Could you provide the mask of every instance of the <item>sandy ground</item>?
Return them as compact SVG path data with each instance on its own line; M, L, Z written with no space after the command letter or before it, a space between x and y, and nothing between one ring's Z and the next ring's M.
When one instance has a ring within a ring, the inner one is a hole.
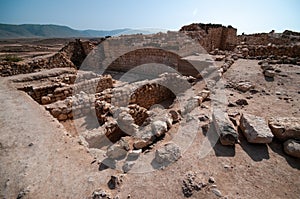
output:
M218 198L212 191L215 185L225 198L233 198L300 198L300 160L283 154L281 143L275 140L269 145L248 144L242 135L239 136L241 142L233 147L226 147L219 144L215 145L207 156L200 158L201 147L205 137L200 125L193 143L178 161L162 170L152 172L136 174L126 174L121 187L115 190L109 190L107 184L112 174L118 174L118 171L110 169L99 171L97 162L92 164L93 159L83 146L79 145L77 137L69 136L63 126L59 123L38 104L27 95L15 89L7 82L7 78L1 78L0 87L0 127L1 131L0 142L0 198L17 198L18 194L25 193L23 198L88 198L96 188L101 188L120 198L150 198L184 198L182 191L182 182L188 172L195 172L202 177L204 182L208 184L208 178L212 176L215 180L214 186L211 184L199 191L194 191L192 198ZM247 99L249 105L228 108L228 112L247 112L267 118L274 116L300 116L299 78L300 66L281 66L281 74L287 74L282 76L277 74L273 81L266 81L256 60L237 60L226 73L224 77L226 83L242 80L247 80L255 84L256 94L241 93L232 88L228 88L225 90L230 103L240 98ZM210 116L210 110L198 107L196 112ZM209 107L209 102L203 103ZM287 95L288 99L284 99Z
M112 171L107 170L100 173L97 166L90 164L93 160L82 146L79 145L76 139L66 136L66 132L61 124L60 124L46 111L37 103L24 93L16 90L8 85L4 78L1 78L0 89L0 96L1 100L0 111L0 127L1 131L0 142L0 160L1 164L0 169L0 198L17 198L18 194L23 191L28 192L24 198L84 198L92 193L92 191L101 185L105 185Z

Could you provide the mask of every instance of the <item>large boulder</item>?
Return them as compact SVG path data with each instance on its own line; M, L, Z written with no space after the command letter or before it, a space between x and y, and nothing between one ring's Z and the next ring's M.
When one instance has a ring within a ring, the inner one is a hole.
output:
M269 121L269 126L271 130L275 137L281 140L285 140L293 138L299 138L300 140L300 118L294 117L279 117L277 118L270 118Z
M300 158L300 141L295 140L291 139L290 139L285 142L284 143L284 152L289 155L295 157Z
M268 126L265 120L262 118L254 115L243 113L240 120L240 127L243 132L243 133L247 139L248 142L253 143L271 143L273 138L273 135Z

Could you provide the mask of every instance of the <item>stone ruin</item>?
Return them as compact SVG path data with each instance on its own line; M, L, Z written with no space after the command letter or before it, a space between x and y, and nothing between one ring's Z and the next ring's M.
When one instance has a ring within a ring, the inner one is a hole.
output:
M193 38L197 39L199 42L201 46L202 46L209 52L215 49L226 50L233 50L235 47L237 43L237 29L236 29L231 26L226 27L220 24L204 24L200 23L198 24L194 23L189 25L181 27L180 31L185 33Z
M14 62L4 61L0 62L0 76L7 76L37 72L44 69L61 68L69 67L70 68L75 68L79 67L88 54L101 42L93 41L84 41L77 39L74 41L69 43L58 52L53 55L49 57L36 60L31 60L19 63L20 62Z
M248 142L253 143L271 143L274 136L280 138L285 134L284 138L287 154L299 157L299 151L287 150L292 145L298 145L293 139L299 139L299 119L284 119L276 118L267 122L262 118L246 114L242 114L239 121L233 124L232 120L219 104L213 105L220 97L215 88L222 76L237 59L262 59L261 63L265 75L269 75L273 71L270 65L278 63L288 63L300 65L298 40L300 36L289 32L278 35L272 33L257 35L236 35L236 29L230 26L206 24L192 24L181 28L180 33L176 32L160 33L153 35L145 35L123 36L102 40L100 44L87 41L76 40L70 43L54 55L46 59L21 64L11 63L1 63L0 72L2 76L8 76L26 73L30 73L22 78L11 79L17 88L25 92L46 109L53 117L62 122L72 121L92 115L98 126L92 130L86 130L80 134L80 143L88 148L91 154L98 158L104 154L106 158L103 163L113 167L121 168L125 172L129 172L135 164L130 161L125 161L124 157L132 157L136 159L142 154L152 149L175 126L181 125L185 126L200 125L195 120L196 111L206 99L211 100L214 109L211 120L215 125L221 144L226 145L235 145L238 141L238 135L237 128L241 129ZM159 169L166 164L176 161L181 155L179 144L170 143L156 150L154 157ZM168 66L173 70L167 71L156 71L152 66L143 71L134 71L138 76L145 75L142 79L135 79L131 82L122 82L122 79L115 78L114 73L123 74L137 67L150 63L163 64ZM192 60L192 56L201 56L207 50L216 60L225 62L219 67L214 66L210 56L198 61ZM243 91L251 89L252 85L242 84L237 87ZM183 39L179 34L189 35L193 40ZM202 85L196 89L195 85ZM265 134L260 133L263 128ZM202 47L195 45L200 43ZM203 128L207 127L206 123Z

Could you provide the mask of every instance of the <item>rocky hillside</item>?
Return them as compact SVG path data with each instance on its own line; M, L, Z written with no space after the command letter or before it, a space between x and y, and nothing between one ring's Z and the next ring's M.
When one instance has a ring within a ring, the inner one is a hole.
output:
M147 29L143 30L124 28L125 29L105 30L76 30L71 28L67 26L53 25L26 24L18 25L4 24L0 24L0 39L17 38L34 38L38 37L51 38L57 38L80 37L96 37L115 36L125 34L136 34L138 33L149 34L157 32L162 30L151 29Z

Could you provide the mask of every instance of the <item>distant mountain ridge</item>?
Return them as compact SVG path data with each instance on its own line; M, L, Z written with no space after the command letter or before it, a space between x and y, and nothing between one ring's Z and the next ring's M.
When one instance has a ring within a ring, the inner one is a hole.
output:
M157 29L132 29L128 28L111 30L79 30L73 29L67 26L55 25L51 24L47 25L35 24L24 24L20 25L4 24L0 24L0 39L21 38L34 38L38 37L45 38L57 38L80 37L97 37L114 36L118 36L124 34L135 34L139 33L146 34L150 34L160 32L160 31L164 32L167 30Z

